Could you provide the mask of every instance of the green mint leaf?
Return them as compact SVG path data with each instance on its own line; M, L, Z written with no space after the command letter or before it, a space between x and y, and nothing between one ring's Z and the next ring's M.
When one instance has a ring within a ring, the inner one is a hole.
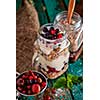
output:
M61 77L58 79L57 80L53 85L54 88L59 88L63 87L66 88L66 86L67 82L65 77Z

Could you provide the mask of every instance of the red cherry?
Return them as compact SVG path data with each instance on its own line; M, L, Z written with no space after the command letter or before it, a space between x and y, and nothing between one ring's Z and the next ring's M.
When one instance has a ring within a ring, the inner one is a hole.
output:
M51 100L51 97L47 95L47 96L44 97L44 100Z
M36 76L34 75L36 74L32 73L31 72L32 76Z
M58 38L62 38L62 34L58 34L57 38L60 39Z
M27 92L24 90L21 92L24 94Z
M29 89L32 87L29 85L26 87Z
M41 89L39 84L33 84L32 87L32 92L35 93L39 93Z
M55 94L56 93L56 89L52 89L52 93Z
M25 79L26 77L26 75L23 75L22 78Z
M21 78L20 77L17 81L17 85L20 85L18 86L23 85L24 85L24 80Z
M23 75L22 77L23 79L27 79L28 77L28 75Z
M56 30L51 30L50 32L52 35L56 33Z
M33 78L33 76L29 76L29 80L32 80Z
M42 87L45 87L46 86L46 82L42 82Z
M32 93L31 90L28 90L27 94L28 92L28 96L29 95Z
M22 91L22 88L20 87L16 88L20 91Z
M33 79L35 79L36 81L37 77L36 74L35 76L34 74Z

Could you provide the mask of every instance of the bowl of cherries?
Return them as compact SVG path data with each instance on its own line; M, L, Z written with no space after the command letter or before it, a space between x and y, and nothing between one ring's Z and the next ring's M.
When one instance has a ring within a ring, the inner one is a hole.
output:
M17 75L16 82L16 87L17 93L18 91L21 95L26 96L35 96L40 94L43 93L47 86L47 79L41 72L30 70L32 71L26 71L22 73L18 76Z

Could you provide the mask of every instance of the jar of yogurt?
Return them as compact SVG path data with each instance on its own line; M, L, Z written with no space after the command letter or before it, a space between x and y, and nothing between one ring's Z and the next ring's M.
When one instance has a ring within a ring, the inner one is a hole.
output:
M82 19L80 15L78 13L74 12L72 18L71 22L72 23L68 24L67 19L68 12L66 11L62 11L64 12L59 13L56 17L54 21L54 25L55 24L59 23L60 25L64 26L68 36L67 38L69 39L70 43L70 52L75 52L79 49L82 44L83 40L83 32L82 28L83 24L82 23Z
M35 50L37 50L37 54L39 58L38 60L38 64L39 68L48 78L52 79L56 78L62 74L66 71L68 67L69 55L69 47L70 43L68 39L67 40L67 35L65 30L63 26L59 25L53 25L53 23L49 23L44 25L40 28L40 30L38 36L38 38L35 45L37 49ZM34 61L34 60L33 58L33 63ZM34 56L32 57L34 58Z

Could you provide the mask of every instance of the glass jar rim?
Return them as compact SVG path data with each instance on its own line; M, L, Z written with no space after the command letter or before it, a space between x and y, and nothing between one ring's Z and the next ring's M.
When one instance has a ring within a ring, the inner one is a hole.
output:
M75 24L73 25L70 24L70 26L72 26L76 28L76 30L79 26L80 25L81 27L82 22L82 18L81 17L77 12L73 12L73 16L71 17L76 17L77 20ZM64 16L65 14L67 19L68 11L63 11L59 13L58 13L56 17L55 16L54 24L60 23L58 22L62 19L60 18L63 18L62 15Z

